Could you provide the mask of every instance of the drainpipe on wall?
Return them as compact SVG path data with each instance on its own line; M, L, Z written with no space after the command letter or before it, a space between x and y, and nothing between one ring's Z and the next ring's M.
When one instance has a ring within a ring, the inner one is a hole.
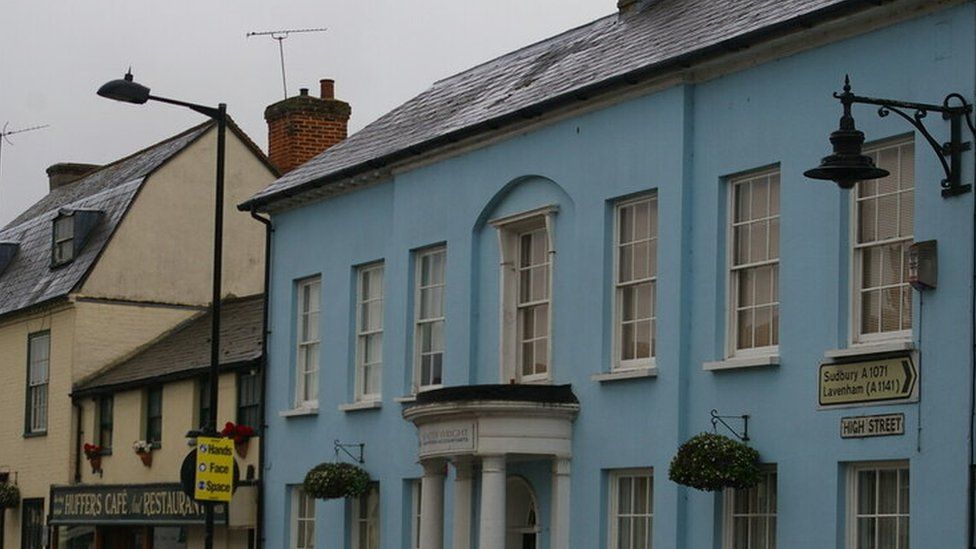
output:
M83 407L74 399L72 399L72 404L76 412L76 420L74 442L74 481L76 484L81 482L82 478L81 471L81 454L80 450L82 442L82 436L83 432L82 425L83 417L82 419Z
M269 331L269 296L271 265L270 257L273 228L270 220L259 215L253 209L249 212L252 218L265 225L264 276L264 288L262 306L262 334L259 382L260 391L259 406L261 413L258 464L259 475L257 487L257 513L255 533L256 547L260 549L265 546L263 522L264 516L264 492L265 456L267 424L265 420L267 367L268 361L267 343Z
M976 463L976 450L974 450L974 428L976 428L976 198L973 198L973 231L971 235L972 254L971 261L971 273L972 277L970 318L971 326L969 332L971 339L971 362L969 428L966 439L969 445L967 520L968 533L967 542L969 549L976 549L976 515ZM967 114L966 122L970 120Z
M966 438L969 446L968 496L967 507L968 547L972 549L976 549L976 515L976 464L976 454L973 437L976 420L976 197L973 201L973 221L971 269L972 278L970 318L971 326L969 331L971 339L971 365L969 424L969 431Z

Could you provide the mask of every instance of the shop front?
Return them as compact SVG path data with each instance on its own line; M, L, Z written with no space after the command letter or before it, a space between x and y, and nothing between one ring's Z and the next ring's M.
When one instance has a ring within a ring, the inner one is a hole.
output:
M179 483L160 483L135 485L88 485L52 486L48 523L51 527L51 549L188 549L202 545L202 534L205 517L204 506L194 501L184 493ZM230 538L238 538L232 532L248 526L230 518L247 514L242 508L253 502L253 486L241 488L235 495L233 506L238 508L229 510L226 504L216 504L214 508L217 527L216 546L238 546L230 543Z

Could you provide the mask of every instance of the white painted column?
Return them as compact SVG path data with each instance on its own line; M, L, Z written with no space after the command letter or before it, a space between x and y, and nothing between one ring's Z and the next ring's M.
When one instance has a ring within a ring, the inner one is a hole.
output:
M421 483L421 489L420 547L426 549L443 549L444 513L444 481L446 473L446 462L439 459L430 459L422 461L424 472Z
M505 549L506 533L506 460L504 455L486 456L482 458L481 493L479 535L479 549Z
M570 508L570 460L566 458L554 458L552 466L551 490L552 494L551 507L551 547L555 549L568 549L570 545L570 523L571 519Z
M471 523L473 483L472 474L472 465L470 460L460 457L455 463L454 501L453 506L453 537L452 549L470 549L471 541Z

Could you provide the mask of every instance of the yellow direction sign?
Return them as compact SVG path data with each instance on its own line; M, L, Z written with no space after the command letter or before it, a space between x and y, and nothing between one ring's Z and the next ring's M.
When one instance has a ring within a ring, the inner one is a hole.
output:
M233 493L234 449L233 439L217 437L197 437L197 446L194 491L194 499L200 501L229 502Z
M818 386L820 406L828 406L866 404L893 401L904 401L917 398L918 372L909 354L891 358L839 364L824 364L820 366Z

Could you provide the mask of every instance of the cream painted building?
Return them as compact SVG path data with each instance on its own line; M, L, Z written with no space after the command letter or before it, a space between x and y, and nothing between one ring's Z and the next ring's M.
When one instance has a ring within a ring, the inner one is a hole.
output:
M209 421L209 342L211 315L205 312L181 323L146 349L75 385L72 396L80 416L80 430L75 433L76 447L98 446L73 464L76 484L52 487L49 522L56 527L60 547L83 547L167 549L203 547L203 510L182 493L179 485L181 466L191 448L187 434ZM235 452L241 481L228 508L216 508L215 548L254 548L256 539L260 430L263 297L258 295L224 302L221 314L221 372L218 388L217 426L223 427L228 422L253 429L255 435L243 437ZM152 449L138 454L133 447L134 441L145 441Z
M51 192L0 231L0 366L4 374L0 402L0 472L19 487L22 499L18 508L3 510L0 526L0 548L41 548L53 541L47 527L52 485L75 484L80 449L75 432L86 429L85 406L75 407L70 396L73 386L133 356L180 324L205 310L210 301L213 218L213 187L216 134L214 123L203 124L106 166L58 164L50 169ZM243 296L262 292L264 257L264 227L232 207L274 180L274 168L247 137L232 123L228 132L224 232L224 294ZM191 398L192 384L178 383L165 389L166 408L180 409L179 400ZM168 448L160 452L160 461L169 461ZM162 467L151 474L163 476ZM131 397L121 394L120 403ZM126 469L118 466L115 475Z

